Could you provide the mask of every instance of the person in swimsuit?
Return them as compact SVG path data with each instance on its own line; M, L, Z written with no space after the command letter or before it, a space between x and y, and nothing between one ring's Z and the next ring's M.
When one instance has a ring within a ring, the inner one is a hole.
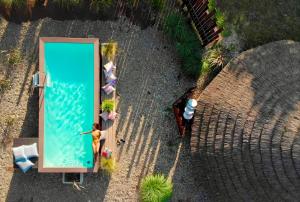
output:
M94 153L95 156L99 151L100 145L100 139L101 135L100 126L98 123L94 123L92 127L92 130L90 131L80 133L80 135L88 134L92 134L93 141L92 144L93 149Z

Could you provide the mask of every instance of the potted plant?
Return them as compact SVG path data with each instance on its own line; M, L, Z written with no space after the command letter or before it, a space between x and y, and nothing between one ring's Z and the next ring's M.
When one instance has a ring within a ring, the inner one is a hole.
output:
M114 110L114 101L112 100L104 100L101 105L102 113L100 115L105 121L110 120L114 121L117 115L116 111L115 113Z
M102 156L100 161L100 165L101 169L105 171L108 175L111 175L116 169L116 162L114 157L107 158Z
M105 99L107 100L103 100L101 106L101 108L103 112L107 112L109 113L113 111L114 109L114 102L113 100Z

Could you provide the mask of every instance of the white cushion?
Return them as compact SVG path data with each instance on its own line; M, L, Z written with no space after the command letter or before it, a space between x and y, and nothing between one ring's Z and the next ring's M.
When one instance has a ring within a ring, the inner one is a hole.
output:
M107 78L112 74L114 73L112 71L108 71L104 70L105 78Z
M32 169L33 164L34 165L30 160L26 159L26 161L19 161L15 163L19 166L19 167L24 173L27 172L31 167Z
M106 112L104 112L100 114L101 118L105 121L109 120L108 119L108 113Z
M106 78L106 82L109 83L110 83L116 80L118 78L112 73Z
M12 148L15 159L15 161L24 161L26 158L24 150L24 146L22 145L23 146L15 147Z
M105 93L108 95L114 91L115 91L115 88L109 84L106 85L101 88L105 91Z
M109 63L108 61L108 63L104 65L104 68L106 72L110 72L114 69L116 69L116 67L111 60Z
M110 120L114 121L117 115L117 113L115 112L110 112L107 117L108 120Z
M34 143L30 145L24 145L24 152L26 157L29 158L36 157L40 156L38 155L37 144L37 143Z
M107 132L105 131L101 131L100 141L101 140L105 140L106 138Z

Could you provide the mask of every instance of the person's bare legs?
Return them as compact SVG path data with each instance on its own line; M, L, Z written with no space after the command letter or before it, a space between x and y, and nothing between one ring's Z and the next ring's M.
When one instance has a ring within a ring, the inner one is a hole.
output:
M99 151L100 147L100 140L96 145L96 153L98 153L102 151Z
M98 145L94 144L94 141L92 144L93 150L93 152L94 156L93 154L94 160L94 165L96 163L95 160L96 160L97 150L97 146Z

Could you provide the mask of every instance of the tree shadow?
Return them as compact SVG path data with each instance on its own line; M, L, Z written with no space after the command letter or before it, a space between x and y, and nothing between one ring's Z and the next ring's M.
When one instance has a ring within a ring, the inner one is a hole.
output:
M62 174L46 174L40 174L33 170L31 170L25 174L20 171L16 171L13 176L11 180L10 190L9 188L8 196L5 201L9 202L14 201L60 201L64 200L77 201L104 201L104 199L109 182L109 176L102 174L85 174L84 177L83 187L80 192L72 185L64 185L62 182Z

